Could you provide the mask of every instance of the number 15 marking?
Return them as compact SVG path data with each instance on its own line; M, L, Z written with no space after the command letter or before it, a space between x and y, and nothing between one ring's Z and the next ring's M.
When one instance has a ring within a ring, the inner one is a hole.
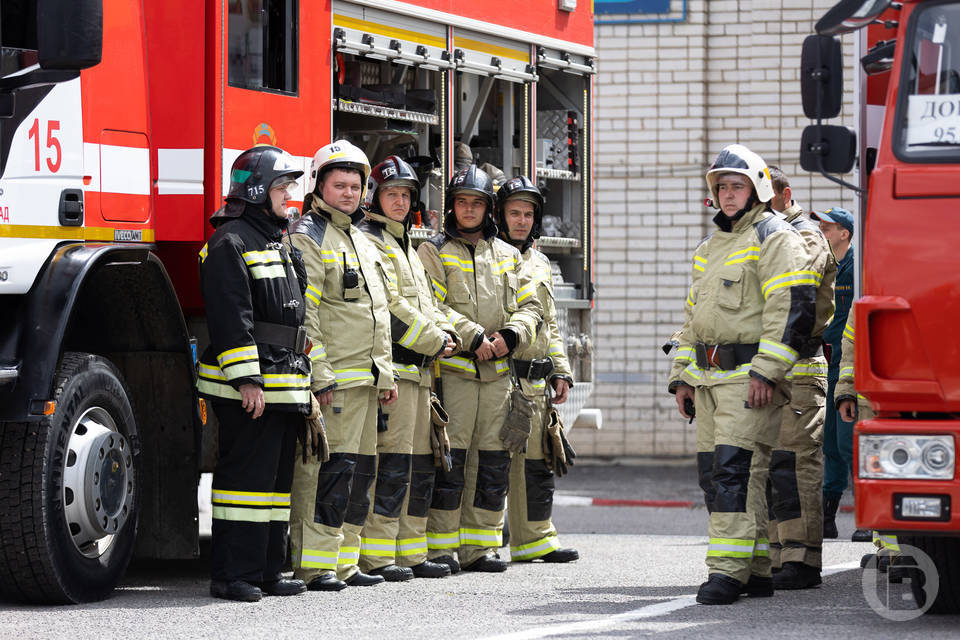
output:
M46 149L53 149L52 157L45 158L46 166L52 173L56 173L60 168L62 156L62 150L60 141L56 135L60 128L60 122L57 120L49 120L47 125ZM35 171L40 172L40 126L39 119L35 119L33 124L28 132L28 137L34 141L35 161Z

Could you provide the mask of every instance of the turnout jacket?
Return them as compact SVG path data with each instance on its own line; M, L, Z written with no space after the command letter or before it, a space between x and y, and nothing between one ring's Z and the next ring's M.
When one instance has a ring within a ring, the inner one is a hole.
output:
M850 313L844 328L842 338L842 347L843 351L839 366L839 378L836 384L834 392L835 404L846 398L857 399L858 405L865 404L870 406L865 397L857 393L855 386L854 363L854 350L855 338L854 315Z
M490 382L509 373L508 357L478 362L471 357L486 335L501 331L512 350L529 346L538 331L542 318L542 307L529 282L521 277L519 265L520 255L516 248L496 237L496 226L486 225L481 238L475 246L455 229L440 232L418 247L418 253L429 277L438 306L461 337L464 351L458 355L440 359L441 372Z
M799 232L806 248L808 259L806 269L822 275L816 290L816 313L811 335L815 342L820 341L834 314L834 285L837 275L837 263L828 242L819 229L818 225L807 217L799 204L794 202L783 212L785 220ZM823 377L824 381L827 374L825 358L819 356L815 358L808 358L797 362L787 377L798 383L809 377Z
M720 211L713 219L719 229L697 246L692 263L692 283L685 305L686 317L670 376L669 388L672 392L679 383L701 386L744 381L751 375L773 384L783 381L799 357L800 351L809 347L816 318L816 291L823 276L809 267L803 240L795 229L761 203L732 220ZM713 367L702 369L696 363L695 346L698 342L706 345L757 344L758 350L751 360L728 371Z
M255 338L255 323L271 323L289 327L293 336L304 321L304 301L294 264L295 257L283 244L282 227L268 218L264 212L248 206L239 217L229 219L220 225L200 252L200 285L205 303L210 342L199 361L197 388L200 395L213 399L240 400L239 386L248 382L263 387L266 408L307 413L310 408L309 388L311 369L309 358L291 347L264 342Z
M520 270L521 281L529 282L528 287L538 299L543 309L543 321L531 344L516 350L513 355L515 360L536 360L550 357L555 365L549 379L562 378L573 384L572 372L565 352L563 338L559 331L550 262L548 257L531 246L527 248L521 253ZM525 394L544 393L546 380L520 379Z
M307 275L305 324L308 335L313 344L310 355L313 366L312 390L316 393L334 388L347 388L359 386L374 386L380 389L391 389L394 385L394 372L391 362L390 318L388 308L390 293L386 284L385 269L378 251L355 224L364 218L360 208L352 215L344 214L311 193L304 207L310 207L291 233L291 241L302 253Z
M448 332L460 346L456 330L436 305L425 271L403 223L392 220L386 216L367 211L365 219L357 225L367 236L379 252L385 271L387 282L392 292L389 308L392 341L393 367L398 378L418 383L422 386L431 386L431 376L427 367L432 359L443 350Z

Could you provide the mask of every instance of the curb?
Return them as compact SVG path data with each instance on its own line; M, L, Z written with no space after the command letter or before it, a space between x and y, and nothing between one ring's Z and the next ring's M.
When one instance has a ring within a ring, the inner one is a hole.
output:
M652 500L595 498L580 496L556 495L552 504L560 506L591 506L624 507L671 508L691 508L695 505L692 501L674 500ZM839 511L843 513L854 513L854 505L841 505Z

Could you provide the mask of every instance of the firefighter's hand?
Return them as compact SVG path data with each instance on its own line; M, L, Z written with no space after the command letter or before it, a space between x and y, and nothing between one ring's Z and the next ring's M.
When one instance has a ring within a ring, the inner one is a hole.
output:
M689 400L692 405L694 402L695 392L694 388L686 384L679 384L676 388L676 400L679 411L684 418L689 420L693 417L687 413L684 406L686 400Z
M474 352L478 361L485 361L493 358L495 354L493 344L494 343L485 337L484 338L479 347Z
M440 357L447 357L452 356L456 349L456 342L452 336L448 332L445 336L446 341L443 349L441 353L440 352Z
M838 403L837 408L841 419L845 422L854 422L857 418L857 405L856 401L850 398L845 398Z
M774 387L767 383L755 377L751 377L748 392L748 403L751 408L762 408L768 405L772 402L773 398Z
M328 406L332 404L333 396L333 390L331 389L327 391L319 392L314 394L318 401L320 405L324 406Z
M384 406L388 406L392 404L397 400L398 396L398 391L396 383L393 388L389 390L383 391L380 395L380 404Z
M554 392L554 396L552 399L552 403L556 405L562 404L567 400L569 389L569 382L563 378L555 378L551 381Z
M505 356L509 353L509 348L506 342L500 333L501 332L495 332L491 337L491 343L493 347L493 352L496 357L501 358Z
M258 385L250 383L239 385L239 390L241 394L242 408L252 415L252 419L257 419L262 415L265 407L265 402L262 388Z

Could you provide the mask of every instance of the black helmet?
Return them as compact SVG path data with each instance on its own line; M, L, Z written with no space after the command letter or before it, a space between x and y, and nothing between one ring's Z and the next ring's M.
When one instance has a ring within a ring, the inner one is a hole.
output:
M463 230L469 232L482 230L495 236L496 230L495 222L493 218L495 205L495 196L492 182L488 174L478 168L474 163L456 172L447 187L445 197L445 226L449 228L456 228L456 221L454 211L454 199L457 194L464 193L480 196L484 198L486 202L485 220L481 228L473 230Z
M499 189L497 193L498 204L497 209L497 223L503 234L507 234L506 240L510 241L504 211L506 202L512 198L526 200L534 205L534 222L530 235L530 239L537 239L541 236L544 199L538 187L525 176L521 175L507 180Z
M411 208L415 206L419 200L420 182L414 170L407 162L396 156L389 156L373 168L369 176L365 200L365 207L373 213L383 214L377 195L380 188L388 186L403 186L411 189Z
M267 202L270 188L278 178L285 177L296 179L303 175L293 156L279 148L267 145L258 145L241 153L233 163L230 175L230 184L227 199L235 198L253 204L259 205Z

